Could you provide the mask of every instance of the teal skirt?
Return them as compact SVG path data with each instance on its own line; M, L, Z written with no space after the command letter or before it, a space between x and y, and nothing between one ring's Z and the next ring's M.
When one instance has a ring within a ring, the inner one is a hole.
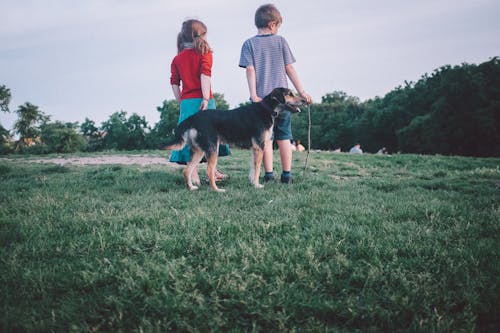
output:
M186 99L181 101L180 106L180 114L178 124L184 120L192 115L196 114L199 110L202 100L201 98L194 98L190 99ZM172 151L170 158L170 162L175 162L181 164L185 164L190 161L190 149L187 144L182 150L176 150ZM220 144L219 147L218 156L227 156L231 154L228 144ZM210 99L208 103L208 109L215 109L216 107L214 99ZM202 161L206 161L204 157Z

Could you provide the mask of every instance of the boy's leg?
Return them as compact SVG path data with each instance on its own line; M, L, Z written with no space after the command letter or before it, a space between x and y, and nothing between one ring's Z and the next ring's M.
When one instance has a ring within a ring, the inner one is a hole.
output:
M279 148L281 160L282 170L286 172L290 172L291 171L292 161L292 155L291 144L290 140L277 140L277 143Z
M282 183L291 183L292 179L291 175L292 155L291 144L290 140L277 140L278 145L280 152L281 161L282 167L282 173L280 179Z
M280 152L281 161L282 169L282 173L280 179L282 183L290 183L292 179L291 175L292 155L291 144L290 140L277 140L278 145Z
M291 141L292 136L291 125L291 115L289 112L282 115L282 117L277 119L275 129L275 138L277 142L279 148L281 160L282 169L281 180L282 183L290 183L291 181L292 152L291 147Z

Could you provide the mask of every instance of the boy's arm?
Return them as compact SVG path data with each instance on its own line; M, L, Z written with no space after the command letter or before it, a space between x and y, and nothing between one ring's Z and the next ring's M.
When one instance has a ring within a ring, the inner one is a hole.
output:
M263 99L258 96L257 97L256 86L256 79L255 68L252 66L247 66L246 69L246 74L248 86L249 87L250 97L253 102L259 102Z
M307 103L310 104L312 103L312 99L310 95L306 93L302 87L302 86L298 77L298 75L293 65L289 64L285 66L285 68L286 72L292 83L298 92L302 97L306 99Z

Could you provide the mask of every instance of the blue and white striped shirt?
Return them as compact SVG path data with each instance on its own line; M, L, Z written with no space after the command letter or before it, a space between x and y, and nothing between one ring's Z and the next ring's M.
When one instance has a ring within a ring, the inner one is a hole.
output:
M268 35L257 35L245 41L242 47L239 64L239 66L245 68L248 66L254 66L256 74L256 91L258 96L262 98L269 94L274 88L281 87L288 88L288 84L285 66L296 61L291 51L287 42L284 37L277 35L270 34Z

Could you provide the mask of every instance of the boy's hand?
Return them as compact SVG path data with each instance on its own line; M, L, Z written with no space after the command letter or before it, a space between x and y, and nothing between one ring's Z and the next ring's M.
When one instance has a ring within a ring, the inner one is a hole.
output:
M304 91L300 92L299 91L300 96L304 98L305 99L306 99L307 104L311 104L312 103L312 99L310 95Z

